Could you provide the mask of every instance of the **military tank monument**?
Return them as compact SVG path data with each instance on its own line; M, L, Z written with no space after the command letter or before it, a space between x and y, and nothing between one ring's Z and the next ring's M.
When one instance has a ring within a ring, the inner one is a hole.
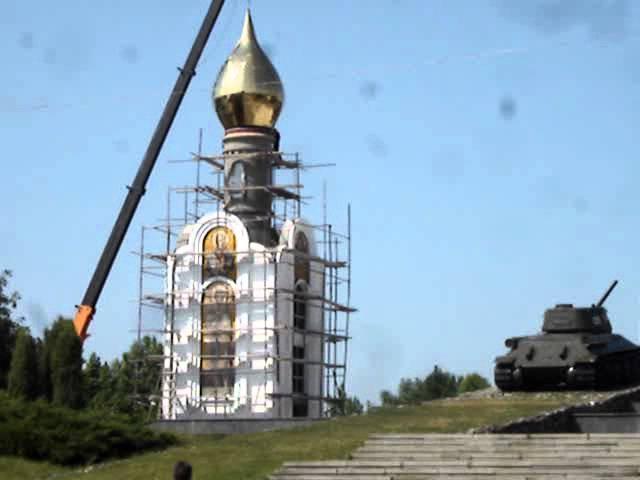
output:
M640 347L622 336L614 333L606 310L603 305L617 284L617 279L611 285L597 304L586 307L575 307L571 304L559 304L545 311L542 332L536 335L509 338L504 342L510 352L495 359L494 377L496 386L503 391L565 389L610 389L640 383Z

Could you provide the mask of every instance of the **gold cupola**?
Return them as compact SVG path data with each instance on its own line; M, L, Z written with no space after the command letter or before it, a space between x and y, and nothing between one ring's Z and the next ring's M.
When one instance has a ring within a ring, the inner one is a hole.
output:
M218 116L225 129L237 127L274 127L280 113L284 100L284 91L279 75L269 59L258 43L249 10L247 10L240 39L218 74L213 91L213 101Z

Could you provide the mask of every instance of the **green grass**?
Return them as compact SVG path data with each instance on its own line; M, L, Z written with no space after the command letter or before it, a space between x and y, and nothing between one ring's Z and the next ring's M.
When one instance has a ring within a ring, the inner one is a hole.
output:
M572 402L567 397L544 398L504 398L472 400L439 401L415 407L380 409L371 414L337 419L294 430L230 436L185 436L181 445L158 452L144 454L126 459L93 466L88 473L79 468L71 469L6 457L0 457L0 479L37 479L48 478L100 480L126 479L133 480L170 479L173 466L178 460L186 460L193 465L195 479L238 480L261 479L278 468L285 461L302 460L344 459L372 433L463 432L482 425L506 422L520 417L532 415Z

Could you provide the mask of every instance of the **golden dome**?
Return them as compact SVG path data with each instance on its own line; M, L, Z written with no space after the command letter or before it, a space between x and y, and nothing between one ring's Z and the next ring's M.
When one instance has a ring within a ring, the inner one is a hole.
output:
M247 9L241 36L236 46L221 69L214 86L213 97L215 108L218 116L225 129L246 126L273 127L278 119L284 100L284 93L282 84L278 74L271 62L258 43L254 30L250 13Z

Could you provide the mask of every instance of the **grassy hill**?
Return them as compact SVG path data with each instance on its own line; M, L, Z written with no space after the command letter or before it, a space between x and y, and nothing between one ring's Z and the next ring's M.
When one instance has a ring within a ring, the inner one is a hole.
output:
M169 479L176 460L186 460L193 465L195 478L223 480L261 479L278 468L284 461L303 460L344 459L372 433L461 432L487 424L502 423L574 403L582 398L565 394L523 395L490 398L461 398L430 402L420 406L378 409L366 415L340 418L296 430L227 436L195 436L183 437L182 445L159 452L144 454L130 458L87 467L70 469L11 457L0 457L0 479L69 479L80 478L88 480L115 479L140 480Z

